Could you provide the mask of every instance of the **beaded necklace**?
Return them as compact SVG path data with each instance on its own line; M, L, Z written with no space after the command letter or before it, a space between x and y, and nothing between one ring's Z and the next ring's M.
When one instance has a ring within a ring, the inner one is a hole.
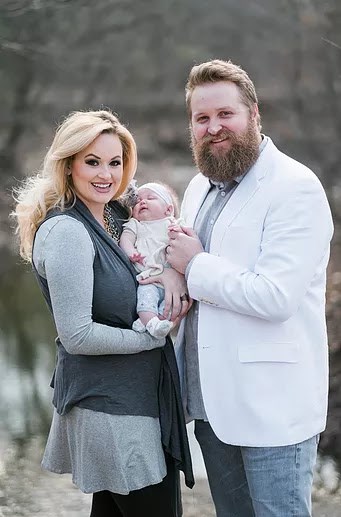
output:
M103 217L104 224L104 228L109 235L118 243L118 242L120 238L120 231L117 225L113 214L111 210L107 204L106 204L104 208Z

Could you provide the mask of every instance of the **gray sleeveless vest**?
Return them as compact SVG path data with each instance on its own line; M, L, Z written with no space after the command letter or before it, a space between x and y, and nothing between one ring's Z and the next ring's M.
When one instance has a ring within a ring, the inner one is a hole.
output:
M69 354L57 337L57 361L51 385L54 389L53 403L58 413L62 415L66 413L74 406L112 414L138 415L154 417L159 417L158 393L161 359L161 348L136 354L121 354L94 356ZM65 213L83 223L93 242L95 253L93 268L94 274L94 285L92 310L93 321L113 327L130 328L136 317L136 273L125 254L93 217L85 205L78 198L75 205L66 211L55 209L48 214L46 219ZM115 200L109 204L121 229L128 216L126 209ZM39 284L51 312L52 308L47 281L35 271Z

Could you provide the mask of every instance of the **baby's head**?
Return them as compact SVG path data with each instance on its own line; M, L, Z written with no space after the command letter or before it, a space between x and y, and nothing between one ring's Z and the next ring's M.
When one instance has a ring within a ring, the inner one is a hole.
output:
M147 183L138 188L137 193L137 202L133 209L132 214L134 218L140 221L149 221L163 219L163 218L175 215L177 207L177 202L175 194L168 186L154 182L152 183Z

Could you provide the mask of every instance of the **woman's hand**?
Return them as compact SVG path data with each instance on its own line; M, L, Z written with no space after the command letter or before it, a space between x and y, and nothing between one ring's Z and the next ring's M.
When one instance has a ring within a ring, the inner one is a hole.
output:
M165 288L165 306L163 315L165 319L170 319L174 324L175 327L189 310L192 304L192 300L188 296L187 286L184 275L171 268L165 268L163 272L159 275L150 277L147 279L139 281L143 285L153 283L159 283Z

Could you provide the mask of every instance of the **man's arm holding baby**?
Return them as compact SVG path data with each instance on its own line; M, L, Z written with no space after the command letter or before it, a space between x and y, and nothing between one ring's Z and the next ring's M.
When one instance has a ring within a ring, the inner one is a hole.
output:
M182 272L172 267L170 268L165 268L162 274L140 281L141 284L155 283L156 282L161 284L165 289L165 306L164 315L167 319L168 312L172 312L172 316L171 319L177 323L189 310L192 304L192 300L188 296L188 292L185 278ZM170 239L169 243L166 247L166 258L168 263L169 254L172 244L172 239L178 234L184 233L186 236L191 230L181 225L181 221L177 221L169 226L169 233Z
M192 228L179 225L172 225L169 229L170 242L167 248L166 258L170 265L180 273L185 274L187 267L196 255L204 251L203 247L196 233Z

